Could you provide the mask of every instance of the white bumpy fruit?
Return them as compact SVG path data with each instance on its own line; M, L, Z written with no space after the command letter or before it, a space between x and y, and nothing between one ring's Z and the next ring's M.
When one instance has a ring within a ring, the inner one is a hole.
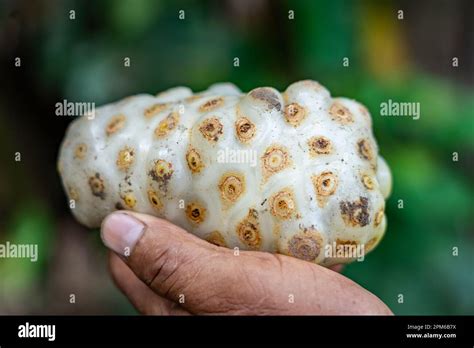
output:
M391 191L391 175L388 166L380 156L372 131L371 117L365 107L355 101L344 98L331 98L329 91L316 82L307 80L294 83L283 93L268 87L257 88L246 94L230 83L215 84L204 92L193 94L189 88L177 87L154 96L144 94L131 97L96 109L93 117L82 117L71 124L61 147L58 166L68 198L74 201L73 215L87 227L98 227L106 215L117 209L125 209L165 218L209 242L225 247L281 253L326 266L350 262L361 256L346 251L357 248L367 253L379 243L386 229L385 200Z

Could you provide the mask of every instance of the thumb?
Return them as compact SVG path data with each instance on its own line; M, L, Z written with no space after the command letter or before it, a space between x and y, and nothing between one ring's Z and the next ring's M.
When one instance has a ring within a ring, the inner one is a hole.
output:
M379 299L344 276L320 266L289 257L261 252L241 252L235 255L232 250L215 246L162 219L142 214L121 211L113 213L104 220L101 230L101 235L105 245L121 256L131 270L146 284L159 295L177 303L191 313L200 314L214 313L233 314L385 314L390 312Z

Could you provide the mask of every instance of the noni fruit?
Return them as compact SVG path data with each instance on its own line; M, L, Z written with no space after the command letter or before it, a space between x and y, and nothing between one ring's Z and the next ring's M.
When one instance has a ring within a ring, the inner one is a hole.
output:
M96 109L92 114L79 118L70 125L60 150L58 168L75 217L87 227L98 227L107 214L120 208L162 217L217 246L281 253L326 266L350 262L373 249L380 241L386 228L385 201L391 189L391 176L387 163L380 157L372 131L371 117L367 109L356 101L344 98L332 98L328 90L315 81L294 82L282 94L270 87L257 88L246 94L230 83L215 84L204 92L193 94L189 88L177 87L154 96L145 94L132 96Z

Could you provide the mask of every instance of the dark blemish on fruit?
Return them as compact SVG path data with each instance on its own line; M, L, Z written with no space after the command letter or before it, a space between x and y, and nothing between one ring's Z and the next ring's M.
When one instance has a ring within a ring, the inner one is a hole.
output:
M126 147L119 151L118 156L116 162L118 168L125 171L129 169L133 164L134 163L135 153L133 149L127 146Z

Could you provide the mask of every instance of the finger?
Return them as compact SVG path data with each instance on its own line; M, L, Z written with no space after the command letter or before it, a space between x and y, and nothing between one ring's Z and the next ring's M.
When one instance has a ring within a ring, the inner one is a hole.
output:
M119 256L111 252L109 255L109 268L112 278L117 286L124 294L128 298L132 304L140 313L150 315L187 315L191 314L175 303L161 297L154 292L135 275Z
M214 246L190 234L169 222L146 215L128 212L119 212L109 215L104 221L101 232L104 243L117 253L130 256L124 258L129 267L143 282L160 295L174 302L178 302L191 313L262 314L390 314L389 310L377 297L343 276L326 268L290 257L259 252L240 252L237 257L231 250Z

